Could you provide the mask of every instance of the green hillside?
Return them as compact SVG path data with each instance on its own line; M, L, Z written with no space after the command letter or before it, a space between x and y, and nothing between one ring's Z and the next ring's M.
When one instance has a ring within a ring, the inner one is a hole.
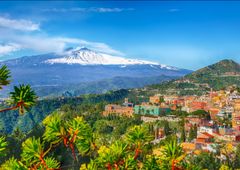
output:
M224 88L228 86L235 85L239 86L240 84L240 65L234 61L232 60L223 60L219 62L212 65L210 65L194 72L190 74L185 76L184 79L188 79L193 82L195 83L204 84L208 84L209 86L210 87L216 90L218 90Z
M185 76L180 79L170 81L159 84L152 85L145 88L149 93L153 92L156 93L171 94L186 95L190 95L195 94L200 95L213 88L213 90L218 90L231 86L235 85L236 86L240 86L240 64L232 60L229 60L225 59L214 64L203 68L189 74Z
M83 111L85 111L89 109L94 109L93 105L94 106L99 104L103 110L105 102L106 103L115 103L119 101L120 100L121 101L126 97L128 96L129 92L130 91L122 89L120 90L114 91L110 91L104 94L94 94L84 95L77 97L68 97L48 98L40 100L37 102L36 106L32 107L27 113L22 116L19 116L18 111L19 110L10 111L6 114L1 114L0 117L0 133L5 133L9 134L13 132L14 130L18 129L24 132L27 132L33 129L33 127L38 125L43 119L54 111L66 105L71 105L78 106L78 108L84 108ZM5 108L3 107L7 104L3 103L0 107L1 108Z
M240 73L240 65L234 61L232 60L224 59L226 60L222 60L214 64L207 66L192 73L185 76L185 77L190 78L199 78L203 76L210 75L214 76L217 75L222 75L226 73L227 72L236 72Z

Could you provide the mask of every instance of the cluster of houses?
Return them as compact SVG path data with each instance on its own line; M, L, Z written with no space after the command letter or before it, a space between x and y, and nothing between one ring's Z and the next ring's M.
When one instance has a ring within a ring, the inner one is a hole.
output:
M104 117L110 114L116 114L120 116L127 116L131 117L135 114L139 114L142 115L142 120L146 122L160 120L164 119L170 121L179 121L178 117L171 115L171 112L175 110L180 110L189 113L199 110L203 110L209 113L210 118L195 116L190 115L185 118L185 129L187 134L193 126L197 126L197 137L193 141L187 142L182 143L183 147L186 151L191 151L199 149L209 151L214 151L215 145L222 142L230 142L234 145L237 145L240 140L240 95L236 90L228 89L227 90L213 91L212 90L206 94L201 96L186 96L164 95L157 95L149 97L149 102L144 102L139 105L135 105L132 103L128 102L127 97L122 105L110 104L105 106L105 110L103 113ZM159 138L163 137L162 131L159 131L159 135L155 135Z
M145 115L152 116L156 116L156 117L171 113L171 108L163 102L160 101L162 100L161 96L151 96L149 102L144 102L140 105L134 105L133 103L129 103L128 100L128 98L125 98L125 100L123 104L122 105L110 104L106 105L105 107L105 111L103 111L103 115L106 116L110 114L116 114L120 116L128 116L130 117L134 115L135 114Z

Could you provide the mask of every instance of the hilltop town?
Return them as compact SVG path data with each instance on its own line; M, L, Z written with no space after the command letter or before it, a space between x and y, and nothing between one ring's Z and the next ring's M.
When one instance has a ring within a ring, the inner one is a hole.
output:
M166 95L159 94L149 97L149 100L138 105L139 104L130 103L126 97L123 105L113 104L109 104L105 106L105 110L101 113L105 116L113 114L120 116L125 116L132 117L135 115L141 115L141 120L145 122L155 122L159 121L178 122L184 122L185 139L183 140L181 144L184 150L188 152L204 151L211 152L216 152L215 148L218 144L225 143L229 143L235 147L240 141L240 93L233 87L229 87L224 90L216 91L212 90L201 96L191 95L186 96ZM155 134L155 142L158 142L165 138L166 134L164 134L164 128L158 128ZM178 133L177 135L180 139L182 134Z

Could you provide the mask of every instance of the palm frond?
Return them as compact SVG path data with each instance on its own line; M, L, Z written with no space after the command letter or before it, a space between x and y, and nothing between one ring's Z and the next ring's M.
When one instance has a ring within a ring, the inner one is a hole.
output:
M67 124L68 134L70 135L70 139L69 140L73 143L75 143L77 148L79 152L83 154L87 153L91 149L92 137L92 130L90 126L87 122L84 121L83 117L77 117L72 120L70 120Z
M13 157L11 158L2 164L0 168L2 170L27 170L28 168L23 165L18 161L14 158Z
M53 113L55 114L50 115L44 119L43 123L45 126L45 131L43 137L44 140L53 144L55 144L59 143L62 139L63 136L66 136L66 132L65 128L63 124L63 122L60 117L57 113Z
M46 168L47 167L50 169L58 169L60 167L60 163L55 159L51 157L47 157L45 158L44 159L46 164ZM40 169L44 169L45 168L42 164L39 168Z
M24 143L23 141L22 148L22 152L21 157L23 162L28 166L30 166L39 162L42 157L42 155L44 152L44 147L39 138L37 139L34 138L36 137L31 137L33 138L28 138Z
M0 157L1 157L6 155L5 150L6 152L7 143L5 139L6 138L2 136L1 138L0 136Z
M125 137L127 142L132 145L142 145L142 146L151 141L152 139L153 141L153 136L148 133L147 128L143 127L145 126L141 126L137 125L139 126L135 126L128 130Z
M28 111L30 108L31 107L36 104L36 101L37 97L34 91L32 90L30 85L20 85L19 87L15 86L14 87L14 91L12 92L10 92L10 104L11 104L19 108L19 113L22 114L26 111Z
M9 78L11 77L10 74L10 70L6 67L8 66L4 65L0 68L0 89L2 89L2 86L5 86L9 84L10 82Z

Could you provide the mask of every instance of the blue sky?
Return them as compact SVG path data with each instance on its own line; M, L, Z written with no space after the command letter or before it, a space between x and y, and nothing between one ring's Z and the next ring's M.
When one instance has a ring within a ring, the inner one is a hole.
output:
M240 2L235 1L229 2L213 2L201 1L196 2L154 1L147 2L141 1L121 1L114 2L106 1L100 2L68 1L61 1L25 2L15 1L6 2L0 1L0 60L4 60L21 56L53 52L61 53L66 48L72 46L85 46L95 50L116 55L154 61L164 64L195 70L202 67L226 58L240 62Z

